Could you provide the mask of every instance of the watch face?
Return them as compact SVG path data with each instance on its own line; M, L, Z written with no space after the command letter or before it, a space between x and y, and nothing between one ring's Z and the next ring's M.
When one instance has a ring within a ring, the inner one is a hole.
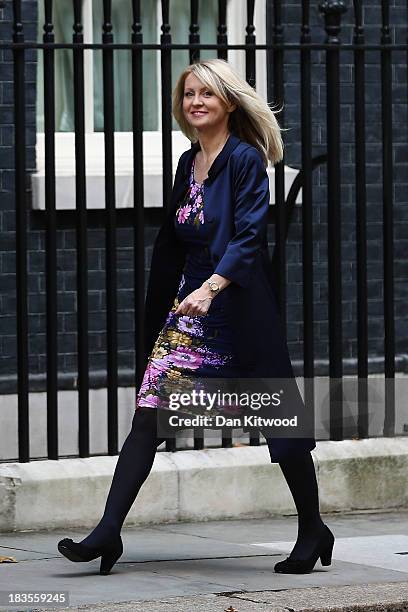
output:
M214 281L208 281L209 287L210 285L210 290L214 292L214 293L219 291L219 285Z

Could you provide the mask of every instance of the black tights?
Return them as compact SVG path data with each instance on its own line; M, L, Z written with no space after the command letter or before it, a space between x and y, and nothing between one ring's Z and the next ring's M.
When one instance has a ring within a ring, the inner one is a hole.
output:
M120 533L124 521L142 485L148 477L152 467L157 448L165 439L157 437L156 408L138 408L135 412L132 423L132 428L124 443L119 456L102 518L93 531L80 543L93 548L97 548L105 543L112 536Z
M131 430L124 443L119 456L102 518L93 531L80 543L93 548L97 548L105 543L110 538L120 533L124 521L142 485L148 477L152 467L157 448L165 439L157 436L156 408L138 408L133 418ZM291 555L297 558L303 558L309 555L324 525L320 516L317 481L312 457L310 451L279 463L293 497L298 514L298 538Z
M309 556L313 550L317 539L321 535L324 528L324 524L321 518L319 510L319 499L317 482L313 460L311 453L308 451L284 461L280 461L279 464L291 492L298 514L298 534L295 546L291 553L293 558L303 559Z

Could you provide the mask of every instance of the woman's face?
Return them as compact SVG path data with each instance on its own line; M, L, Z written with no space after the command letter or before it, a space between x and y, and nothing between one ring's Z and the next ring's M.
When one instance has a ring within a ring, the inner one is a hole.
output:
M235 109L233 105L228 111L223 101L219 98L194 75L190 72L186 78L184 84L183 111L187 121L200 132L210 129L211 131L226 128L230 112Z

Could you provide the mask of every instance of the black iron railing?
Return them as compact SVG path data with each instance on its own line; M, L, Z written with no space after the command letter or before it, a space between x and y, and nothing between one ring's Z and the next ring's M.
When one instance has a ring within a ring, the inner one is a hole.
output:
M79 429L79 457L89 457L89 383L87 230L90 217L86 202L84 52L88 49L102 49L105 159L105 208L101 216L105 227L108 432L108 454L118 453L117 254L116 229L123 216L115 204L114 107L114 54L121 49L131 50L134 210L128 221L134 228L133 258L134 262L135 380L138 386L143 376L144 262L143 109L143 52L154 49L160 53L162 103L161 118L163 161L163 208L169 205L172 186L172 166L171 61L174 50L188 49L190 62L198 60L202 49L211 49L217 57L227 59L229 50L244 50L247 81L256 87L256 53L266 49L268 99L280 106L284 103L285 61L287 54L297 54L300 66L299 96L300 118L301 169L287 198L285 194L285 159L275 167L275 205L270 217L275 226L274 262L282 319L286 325L286 238L298 191L302 188L302 247L304 350L303 356L306 400L313 406L315 365L313 323L313 169L320 165L326 166L329 189L327 211L329 310L329 374L331 382L331 439L342 439L342 381L343 373L342 328L341 173L340 64L342 52L353 53L354 71L355 181L358 355L359 405L358 436L367 437L367 386L368 374L366 188L365 87L366 53L377 52L381 63L381 105L383 192L384 372L387 381L384 435L393 435L395 418L395 352L393 258L392 53L408 50L407 45L392 43L389 21L390 2L381 2L381 21L378 25L379 38L376 43L367 44L362 19L363 1L324 0L318 4L325 39L316 43L312 39L310 21L311 2L301 2L298 42L286 42L282 12L283 2L266 0L266 43L258 45L254 24L255 0L247 0L245 44L228 44L227 0L219 0L216 44L200 44L199 1L192 0L188 44L173 44L169 19L170 1L161 0L161 36L157 44L143 42L140 1L132 0L131 43L115 43L112 21L112 1L105 0L100 43L84 43L80 0L73 0L74 20L71 43L55 43L53 31L53 2L44 0L45 14L43 42L24 40L24 2L13 0L13 40L0 46L12 51L14 64L16 255L18 388L18 444L20 461L30 461L27 273L26 124L25 116L26 94L25 69L27 50L42 49L44 72L45 189L46 276L47 362L47 429L48 459L59 458L58 438L57 249L56 232L64 217L56 208L55 187L55 52L62 48L72 50L75 132L75 162L76 208L73 222L76 230ZM321 52L326 58L325 68L327 151L314 156L312 144L312 52ZM341 40L342 17L347 10L353 14L353 40L348 44ZM201 448L205 441L197 434L194 448ZM222 446L231 446L231 437L222 439ZM167 441L167 450L174 449L174 441ZM282 126L286 120L283 111L279 117ZM253 437L250 444L259 444L259 437Z

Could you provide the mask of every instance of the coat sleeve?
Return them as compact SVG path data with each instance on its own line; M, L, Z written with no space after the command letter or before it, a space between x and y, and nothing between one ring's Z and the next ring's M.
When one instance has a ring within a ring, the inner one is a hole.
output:
M256 256L262 247L266 238L267 224L267 215L270 201L269 178L260 153L253 147L249 147L239 157L235 181L235 203L234 214L235 234L229 242L223 255L214 271L244 288L249 285Z

